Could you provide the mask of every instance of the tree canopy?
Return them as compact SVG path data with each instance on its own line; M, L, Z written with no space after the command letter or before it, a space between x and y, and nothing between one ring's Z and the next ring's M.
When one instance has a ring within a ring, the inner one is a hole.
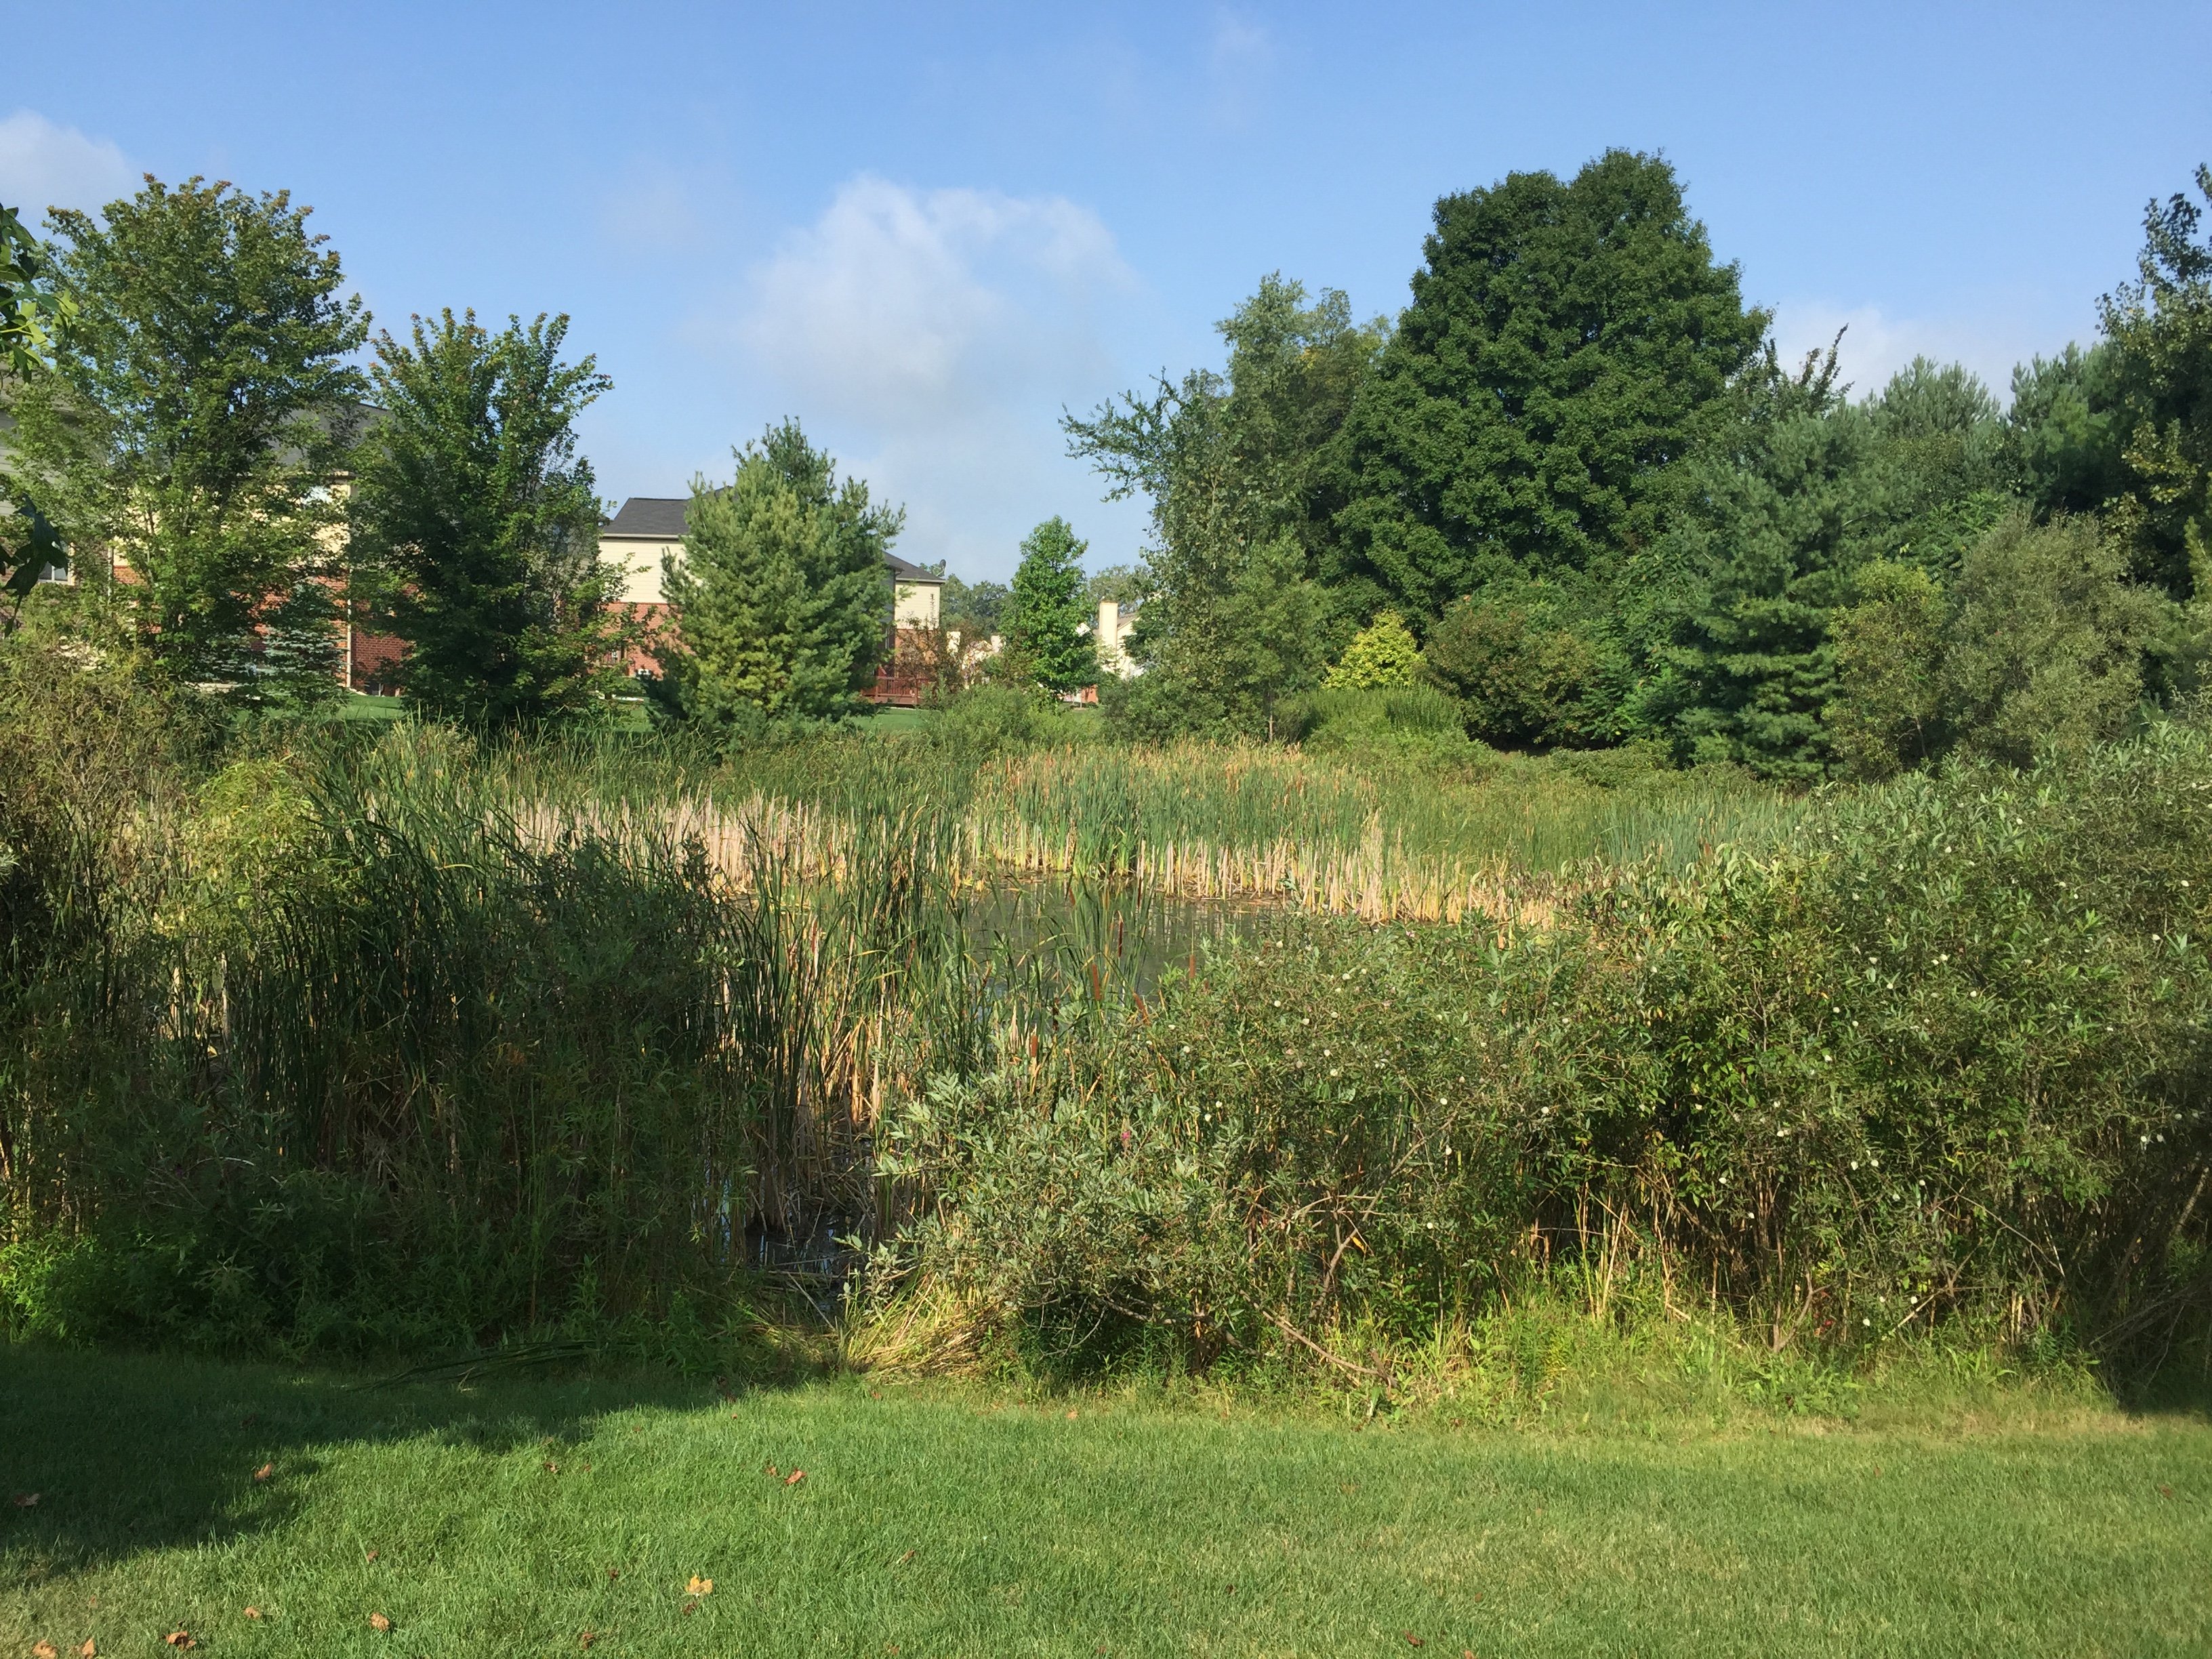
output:
M1007 671L1053 692L1070 692L1095 681L1098 673L1095 642L1086 627L1093 613L1085 599L1085 578L1079 562L1087 547L1062 518L1056 516L1036 526L1025 539L1002 618Z
M1703 226L1688 215L1674 169L1662 159L1611 150L1565 183L1548 173L1515 173L1496 185L1440 199L1408 307L1356 398L1338 441L1336 536L1322 574L1341 606L1364 616L1387 603L1425 627L1453 600L1503 578L1609 573L1625 556L1653 543L1666 522L1669 471L1710 431L1730 380L1753 358L1768 318L1742 303L1736 266L1716 264Z
M334 492L359 434L363 378L349 360L368 331L361 301L344 295L342 264L284 191L257 196L195 178L173 188L149 178L135 197L109 204L99 216L55 210L52 286L75 314L54 343L52 371L11 383L6 465L11 486L33 493L76 552L98 548L129 568L112 594L137 644L179 680L228 684L252 698L334 691L337 504Z
M1382 324L1354 325L1344 293L1328 289L1310 302L1304 285L1274 274L1219 329L1231 350L1226 376L1201 369L1105 404L1087 419L1064 418L1071 453L1091 461L1109 482L1109 499L1143 494L1152 501L1152 539L1140 585L1146 599L1130 650L1146 672L1141 682L1115 690L1119 705L1146 729L1266 730L1280 696L1311 685L1334 640L1347 639L1359 618L1333 623L1314 571L1329 528L1328 451L1385 335Z
M574 417L611 385L589 356L573 365L559 361L568 319L514 319L498 334L447 310L433 324L416 319L409 343L380 335L372 378L383 410L366 442L353 504L355 580L409 647L398 667L401 687L428 712L477 724L505 725L574 713L594 705L620 677L621 619L610 607L620 595L622 572L602 567L597 551L601 509L590 464L575 453Z

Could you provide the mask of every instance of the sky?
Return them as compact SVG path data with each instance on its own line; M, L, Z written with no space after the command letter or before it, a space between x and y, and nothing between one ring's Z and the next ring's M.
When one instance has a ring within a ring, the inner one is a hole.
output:
M15 15L0 106L0 203L95 208L153 174L218 178L307 202L381 327L449 306L491 319L562 312L614 386L579 422L603 495L677 495L732 471L732 450L787 415L908 517L899 551L973 580L1007 576L1029 526L1059 513L1089 539L1093 568L1139 556L1146 518L1066 455L1060 415L1223 357L1214 325L1270 271L1346 293L1360 316L1400 310L1438 197L1540 168L1565 176L1609 147L1662 154L1786 352L1844 337L1845 373L1864 392L1918 352L1965 362L2002 395L2014 362L2094 337L2097 296L2131 277L2146 201L2184 189L2212 151L2212 5L565 5L557 3L70 4Z

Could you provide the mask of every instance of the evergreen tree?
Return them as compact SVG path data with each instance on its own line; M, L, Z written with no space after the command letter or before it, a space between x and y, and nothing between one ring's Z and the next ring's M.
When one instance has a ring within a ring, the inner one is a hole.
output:
M1735 762L1778 778L1811 779L1825 775L1833 758L1826 712L1840 696L1831 622L1856 599L1856 574L1878 559L1907 563L1948 581L1966 549L2005 513L1994 403L1971 375L1919 361L1898 374L1881 396L1854 405L1837 380L1834 348L1793 376L1781 372L1771 351L1738 387L1734 416L1685 469L1686 506L1658 549L1652 591L1665 596L1655 616L1674 607L1676 641L1638 696L1639 713L1671 726L1685 759Z
M695 482L682 559L666 562L662 587L676 617L676 637L659 647L669 700L682 716L713 726L741 726L763 718L826 718L851 711L886 646L892 612L892 585L886 558L904 520L903 510L872 504L864 482L837 477L834 459L809 445L796 421L787 421L737 453L736 478L726 488Z
M615 611L623 574L599 563L597 542L601 511L589 462L575 455L574 417L610 385L589 357L574 365L558 361L568 319L540 317L526 328L515 318L500 335L447 311L434 325L416 319L410 346L381 335L372 379L385 410L367 445L354 500L356 590L375 599L409 648L398 670L403 689L428 712L477 724L503 725L574 713L592 705L619 679L623 629Z
M368 329L360 300L343 295L342 265L284 192L256 196L194 178L173 189L154 180L94 216L57 209L48 222L59 238L50 282L74 319L55 339L53 371L9 383L6 410L14 419L4 463L12 488L32 493L77 555L97 549L129 567L112 594L137 645L178 680L228 684L249 699L334 693L339 648L334 597L340 512L336 491L358 434L362 376L347 361Z
M1022 557L1013 578L1004 617L1007 671L1055 693L1073 691L1097 679L1095 641L1085 627L1094 614L1085 602L1085 580L1079 562L1087 547L1058 516L1037 526L1022 543Z
M2117 350L2106 341L2086 352L2071 343L2057 358L2036 358L2014 368L2011 404L2004 417L2002 457L2007 487L2044 517L2057 513L2081 514L2098 512L2127 489L2128 479L2124 455L2128 434L2118 406Z
M1570 184L1545 173L1510 174L1498 185L1441 199L1407 308L1341 431L1338 538L1320 573L1338 604L1363 615L1389 604L1425 629L1450 601L1505 578L1589 576L1607 589L1626 556L1653 543L1665 522L1668 471L1711 428L1730 379L1756 352L1767 319L1742 305L1735 266L1715 264L1703 226L1689 216L1671 167L1659 159L1613 150L1585 167Z

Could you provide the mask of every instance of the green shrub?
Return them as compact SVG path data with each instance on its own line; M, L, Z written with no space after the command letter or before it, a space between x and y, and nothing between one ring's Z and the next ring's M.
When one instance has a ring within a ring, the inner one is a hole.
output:
M1599 651L1574 629L1552 619L1544 605L1469 596L1449 605L1430 631L1424 656L1428 674L1462 705L1468 731L1480 740L1501 745L1544 747L1603 740L1605 720L1596 710L1603 701L1604 665Z
M1320 754L1350 749L1389 749L1472 760L1489 751L1467 738L1459 707L1431 685L1409 684L1399 686L1356 690L1328 689L1287 700L1280 722L1280 735Z
M2154 1355L2207 1314L2207 1217L2197 1197L2212 1159L2212 978L2203 951L2212 854L2212 748L2203 732L2166 726L2141 742L2014 775L1970 770L1831 803L1771 858L1723 853L1677 875L1633 868L1595 883L1575 922L1545 932L1303 925L1215 957L1205 973L1105 1032L970 1081L947 1079L893 1120L896 1168L937 1195L912 1242L917 1257L1006 1321L1114 1322L1170 1332L1200 1360L1353 1321L1413 1340L1533 1276L1566 1274L1601 1307L1614 1281L1644 1277L1730 1304L1781 1346L1798 1340L1850 1348L1943 1322L2002 1340L2066 1332L2117 1359Z
M1325 688L1336 690L1370 690L1412 687L1418 681L1423 664L1419 643L1397 612L1385 610L1352 638L1338 662L1322 677Z

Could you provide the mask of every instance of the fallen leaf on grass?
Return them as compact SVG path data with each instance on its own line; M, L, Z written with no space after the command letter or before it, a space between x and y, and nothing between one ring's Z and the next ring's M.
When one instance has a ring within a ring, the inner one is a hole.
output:
M1417 1647L1425 1645L1425 1639L1409 1631L1401 1632L1401 1636L1410 1645Z
M785 1477L783 1484L787 1486L794 1486L806 1479L806 1472L803 1470L794 1470L788 1476Z
M579 1644L580 1648L587 1650L599 1639L598 1633L588 1629L580 1633Z
M97 1659L97 1651L96 1644L94 1638L88 1638L78 1650L79 1659Z
M163 1638L166 1645L182 1649L190 1649L197 1647L197 1642L187 1632L180 1629L171 1632Z
M898 1559L895 1565L903 1565L914 1559L917 1551L909 1547Z
M611 1568L607 1570L607 1577L611 1582L617 1580L620 1575L618 1569Z
M15 1506L26 1509L35 1506L40 1500L42 1494L38 1492L32 1492L15 1495L13 1499Z
M779 1475L779 1471L776 1466L771 1462L763 1465L765 1474L774 1479Z
M265 1463L254 1472L253 1480L257 1482L265 1482L272 1477L274 1473L273 1463Z
M689 1615L694 1613L697 1609L698 1604L697 1601L687 1601L679 1610L683 1615Z
M1066 1413L1066 1420L1077 1420L1079 1413L1077 1409L1072 1408Z
M2158 1490L2162 1496L2170 1499L2174 1496L2174 1490L2171 1485L2161 1483L2158 1486Z
M372 1548L366 1551L364 1554L365 1562L374 1562L378 1559L380 1553L377 1549Z
M34 1643L32 1649L33 1659L59 1659L58 1650L51 1641L41 1639Z
M243 1610L244 1616L249 1620L258 1620L264 1616L260 1609L252 1606L247 1606Z
M392 1621L380 1612L371 1612L368 1621L372 1627L380 1633L388 1633L392 1628Z
M714 1589L714 1582L711 1578L692 1576L687 1587L687 1594L694 1597L704 1596L712 1593Z

